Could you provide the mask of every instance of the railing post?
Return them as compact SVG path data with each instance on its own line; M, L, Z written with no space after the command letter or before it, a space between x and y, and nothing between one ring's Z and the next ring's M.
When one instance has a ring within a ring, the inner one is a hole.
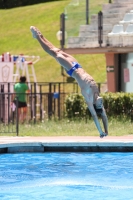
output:
M88 26L89 22L89 0L86 0L86 23Z
M100 46L100 48L103 42L103 13L100 11L98 14L98 41Z
M8 100L7 98L8 102L7 105L8 103L8 112L7 110L8 114L8 125L10 122L10 116L9 118L10 114L10 108L9 110L10 106L10 83L8 83L8 96L7 94L8 98L7 96Z
M40 98L40 119L42 122L42 111L43 113L42 104L42 85L40 85L40 90L39 94Z
M98 87L99 93L101 92L101 83L97 83Z
M32 91L33 85L31 85L30 96L30 100L29 98L30 102L30 109L31 117L31 121L33 118L33 95Z
M53 104L54 117L55 119L56 107L56 101L54 97L54 106ZM54 95L56 91L56 84L54 84Z
M58 85L58 91L59 95L58 100L58 117L60 121L60 105L61 107L60 102L60 82Z
M34 83L34 125L36 122L36 106L37 102L36 99L37 101L36 96L37 96L36 91L36 83Z
M52 83L49 83L49 87L48 100L48 116L50 120L52 116Z
M18 97L16 97L16 131L18 137L19 135L19 121L18 108Z
M64 48L65 42L65 15L63 12L60 16L60 29L61 33L62 33L60 42L61 48L62 50Z

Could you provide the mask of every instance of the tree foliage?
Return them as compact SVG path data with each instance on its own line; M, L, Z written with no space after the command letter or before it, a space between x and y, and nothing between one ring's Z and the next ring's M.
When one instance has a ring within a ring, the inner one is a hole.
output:
M122 116L129 117L132 115L133 109L133 93L105 93L100 95L103 97L104 105L105 111L106 109L107 116L114 117ZM86 116L88 114L90 115L88 108L82 95L80 94L71 94L67 96L65 101L66 113L66 117L70 118L74 118L78 116L78 117L82 118Z
M0 3L0 9L6 9L18 7L23 6L31 5L35 4L48 2L57 1L62 1L60 0L1 0Z

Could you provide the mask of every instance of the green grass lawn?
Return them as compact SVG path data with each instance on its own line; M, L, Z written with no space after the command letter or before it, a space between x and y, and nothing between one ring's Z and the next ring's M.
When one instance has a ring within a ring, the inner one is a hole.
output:
M84 120L68 121L70 120L52 121L44 121L35 125L28 124L27 126L26 124L20 126L20 136L99 136L99 132L97 130L93 120L89 120L88 118L87 123L85 119ZM133 130L132 128L133 124L131 123L130 119L121 118L117 119L110 118L109 121L108 127L109 129L109 135L112 136L117 136L128 135L133 134ZM102 124L100 119L101 126L102 128Z
M35 64L35 70L37 77L37 82L57 82L62 81L62 78L59 64L51 57L44 52L35 39L33 39L29 29L31 25L37 26L48 40L50 40L55 46L60 47L59 40L58 42L56 38L56 34L60 27L60 14L64 12L64 8L72 1L70 0L64 0L60 1L57 1L29 6L22 7L10 9L0 10L0 54L5 52L9 52L13 55L19 55L19 54L40 56L40 61ZM54 136L71 135L88 136L95 135L99 135L99 134L92 120L88 120L86 124L85 120L72 122L66 120L60 121L46 121L39 123L35 124L28 124L20 125L20 136ZM86 71L91 75L92 75L97 82L106 82L106 68L105 59L104 55L74 55ZM130 121L124 119L120 120L114 119L109 119L109 135L124 135L133 134L132 125ZM98 13L101 9L103 3L108 3L108 0L90 0L90 13Z
M70 121L66 119L59 121L50 121L44 120L46 121L39 122L35 124L29 123L31 124L24 124L19 126L19 136L65 136L99 136L99 132L97 130L93 121L88 119L86 123L86 120L84 119L85 120L80 120ZM132 135L133 133L133 125L130 120L131 119L120 118L122 119L109 119L109 135L112 136ZM14 136L17 134L13 133L7 134L8 133L1 133L0 136Z
M32 38L32 36L29 29L31 25L37 26L48 40L58 47L60 47L59 41L57 41L56 34L60 27L60 14L64 12L64 8L72 1L70 0L64 0L60 1L56 1L47 3L43 3L34 5L10 9L0 10L0 23L1 27L0 32L0 54L5 52L9 52L14 55L18 55L20 54L40 56L40 61L35 64L35 70L37 77L37 82L58 82L63 80L61 74L60 66L55 60L44 52L36 40ZM105 55L74 55L78 61L88 73L92 75L97 82L105 82L106 80ZM90 7L91 13L97 13L101 8L103 3L107 3L107 0L90 0L91 9Z

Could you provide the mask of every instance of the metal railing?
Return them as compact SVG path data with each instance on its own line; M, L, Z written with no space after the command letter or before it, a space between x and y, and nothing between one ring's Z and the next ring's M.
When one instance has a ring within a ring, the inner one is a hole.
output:
M53 82L49 83L45 82L43 83L30 83L31 87L30 89L30 93L26 94L27 110L27 114L26 123L30 123L31 121L35 124L38 120L40 121L48 119L59 119L63 118L64 110L64 103L66 95L72 93L78 93L78 87L77 83L73 82L74 83L57 82ZM12 96L16 95L13 91L14 85L16 83L0 83L0 133L16 133L16 135L19 135L19 126L20 122L18 117L18 106L16 105L15 108L13 103L12 105ZM16 104L19 102L16 99Z
M100 11L98 14L98 41L100 48L102 46L103 40L103 13Z
M52 92L64 92L69 93L74 92L78 92L79 88L77 83L72 81L73 82L69 81L71 82L30 82L30 87L31 93L37 93L38 90L38 93L42 93L43 92L47 93ZM15 83L13 82L8 83L6 82L0 82L0 93L9 93L9 92L13 93ZM66 78L70 78L72 77L68 77Z
M76 83L71 83L55 82L53 83L31 83L30 93L26 93L27 111L27 115L25 123L30 123L35 124L39 121L52 120L59 120L65 117L65 100L67 95L74 93L78 93L79 91L78 84ZM15 83L0 83L0 133L16 133L17 137L19 134L19 124L21 123L19 120L18 112L18 108L17 104L18 102L16 99L16 105L14 108L12 102L12 96L16 95L14 94L16 93L12 92L13 84ZM98 82L99 91L101 90L102 84ZM36 89L38 86L38 93Z
M15 111L11 103L11 95L13 94L9 93L0 93L0 133L16 133L17 137L19 133L19 128L18 111L18 105L17 107L18 101L16 101L16 107Z
M55 119L59 120L63 118L64 116L65 110L64 103L66 96L69 93L62 93L64 92L58 93L59 92L43 93L31 93L33 92L26 94L27 109L27 113L25 121L25 123L30 123L31 121L34 125L38 121L42 121ZM18 115L18 102L16 99L15 104L11 101L13 93L0 93L0 133L16 133L17 137L19 134L19 125L21 122Z

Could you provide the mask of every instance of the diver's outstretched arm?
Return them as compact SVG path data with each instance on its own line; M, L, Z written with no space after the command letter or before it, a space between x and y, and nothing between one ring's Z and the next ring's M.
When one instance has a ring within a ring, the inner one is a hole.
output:
M101 115L102 120L104 128L106 135L108 135L108 121L106 113L104 108L103 107L103 111Z
M100 135L101 139L102 138L108 134L107 132L103 132L101 126L100 127L100 122L99 121L96 113L94 107L92 103L87 103L88 107L94 121L98 131L99 131ZM104 130L105 128L106 127L107 128L107 126L105 126L105 124L107 123L102 123L104 124ZM102 119L103 121L103 118Z

